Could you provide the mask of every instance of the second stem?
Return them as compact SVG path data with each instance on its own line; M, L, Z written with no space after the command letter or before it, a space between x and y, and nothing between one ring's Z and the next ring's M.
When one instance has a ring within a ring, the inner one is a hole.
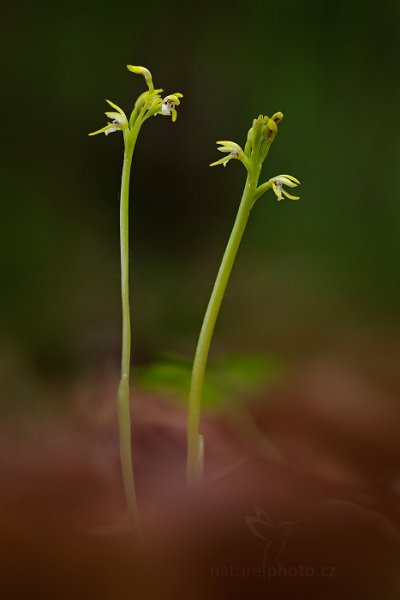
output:
M203 441L199 431L203 386L206 367L211 341L220 308L228 282L253 203L261 168L261 165L248 174L239 208L231 234L222 260L204 318L196 350L193 366L188 406L187 445L187 456L186 473L188 484L194 486L201 483L203 467Z

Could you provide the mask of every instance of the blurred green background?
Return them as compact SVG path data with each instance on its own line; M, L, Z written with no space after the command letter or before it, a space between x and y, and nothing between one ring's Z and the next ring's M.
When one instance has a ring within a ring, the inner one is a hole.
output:
M122 150L122 136L88 138L87 133L104 125L105 97L129 110L136 96L144 90L144 80L127 72L126 63L146 65L152 72L156 86L185 93L176 125L161 117L150 121L142 131L134 158L131 203L132 283L134 354L139 362L153 359L164 351L191 357L211 287L232 225L244 181L244 171L236 161L224 169L207 167L217 157L215 139L231 139L243 144L253 117L281 110L286 114L264 170L264 178L286 172L301 179L301 202L276 202L272 193L263 197L254 208L223 307L213 346L213 354L259 352L294 356L327 347L348 337L398 329L400 229L399 189L399 60L400 4L397 0L376 2L291 0L255 2L220 1L211 5L179 2L98 2L9 4L2 18L3 94L7 102L2 119L4 150L1 164L2 208L0 221L1 279L0 312L0 377L5 377L7 401L11 401L21 380L18 373L70 375L105 358L118 362L120 323L118 200Z

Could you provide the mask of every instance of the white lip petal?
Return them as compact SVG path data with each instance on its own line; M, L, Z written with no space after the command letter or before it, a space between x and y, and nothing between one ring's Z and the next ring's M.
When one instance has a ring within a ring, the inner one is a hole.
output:
M117 127L111 126L104 132L107 137L110 133L118 131L120 129Z

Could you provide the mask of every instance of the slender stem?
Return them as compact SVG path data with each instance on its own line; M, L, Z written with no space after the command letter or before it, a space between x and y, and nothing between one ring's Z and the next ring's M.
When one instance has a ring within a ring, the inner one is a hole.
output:
M261 168L261 163L249 171L236 219L221 263L204 318L195 354L189 396L187 434L187 457L186 474L189 485L197 485L201 482L203 466L203 439L199 432L202 394L205 372L212 336L220 308L237 253L251 210Z
M124 135L125 143L125 149L122 173L120 203L120 236L121 270L122 320L122 345L121 368L121 378L118 390L118 415L120 446L120 454L123 484L126 502L130 517L131 526L136 536L140 538L140 523L133 471L132 456L131 425L129 382L130 375L131 343L130 307L129 298L129 190L131 163L138 131L134 134L129 132Z

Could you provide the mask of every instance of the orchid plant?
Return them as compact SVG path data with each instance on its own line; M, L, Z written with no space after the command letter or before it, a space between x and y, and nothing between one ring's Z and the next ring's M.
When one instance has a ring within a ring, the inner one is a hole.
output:
M128 70L145 78L148 90L139 95L135 103L129 119L121 108L109 100L105 100L113 110L105 113L109 120L106 126L88 135L93 136L103 133L107 136L111 133L122 130L124 143L124 153L121 184L120 203L120 245L121 267L122 323L121 377L119 385L117 398L121 464L123 484L126 502L130 517L131 524L137 536L140 536L140 524L132 461L131 426L130 392L131 340L129 285L129 187L132 159L137 139L142 126L150 117L158 115L170 116L174 123L178 117L176 109L183 95L179 93L168 95L163 98L161 94L163 90L154 88L152 76L146 67L127 65Z
M244 149L233 141L217 141L219 151L228 154L209 166L224 165L233 159L241 161L247 172L247 178L236 218L217 276L206 311L196 349L192 371L188 405L187 444L187 460L186 469L188 484L197 486L203 479L204 440L200 432L200 424L203 386L208 355L215 326L224 294L226 289L236 256L251 210L255 203L267 190L272 189L278 201L285 197L291 200L299 200L298 196L291 195L284 187L294 188L300 183L295 177L288 175L278 175L259 185L259 180L262 167L278 131L278 124L283 118L283 113L277 112L271 117L261 115L255 119L248 133Z

